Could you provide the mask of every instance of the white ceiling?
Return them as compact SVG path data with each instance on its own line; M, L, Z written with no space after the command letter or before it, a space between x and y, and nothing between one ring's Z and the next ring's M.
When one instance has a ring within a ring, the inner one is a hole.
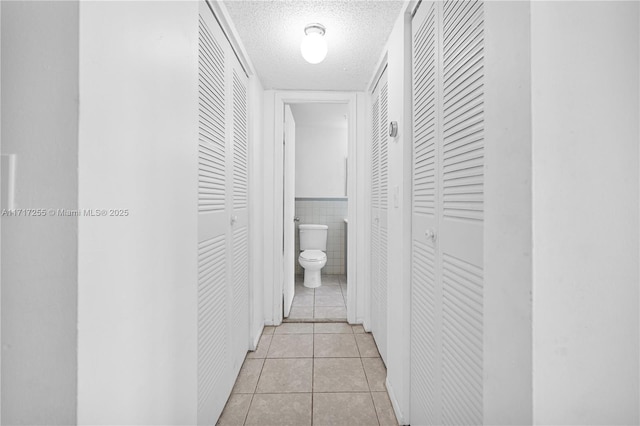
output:
M325 90L350 91L365 90L395 22L404 4L405 0L385 1L372 0L364 1L345 0L341 1L252 0L224 0L225 5L261 81L264 89ZM325 36L328 46L328 55L322 63L315 65L307 63L300 54L300 44L306 24L319 22L327 28Z
M295 104L291 105L291 110L295 120L296 127L305 126L324 127L343 128L347 128L348 122L347 120L348 108L347 104L303 103L305 104Z

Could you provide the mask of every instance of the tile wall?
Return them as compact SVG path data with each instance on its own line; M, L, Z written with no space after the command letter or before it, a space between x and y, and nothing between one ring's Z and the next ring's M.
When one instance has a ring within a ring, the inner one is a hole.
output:
M295 205L296 212L295 216L300 218L299 224L321 224L329 226L327 244L327 263L321 273L329 275L337 274L344 275L346 270L345 259L346 248L345 245L345 224L344 220L347 216L347 199L331 198L324 199L320 198L296 198ZM296 226L295 241L295 256L296 274L303 274L303 270L298 261L299 252L299 233Z

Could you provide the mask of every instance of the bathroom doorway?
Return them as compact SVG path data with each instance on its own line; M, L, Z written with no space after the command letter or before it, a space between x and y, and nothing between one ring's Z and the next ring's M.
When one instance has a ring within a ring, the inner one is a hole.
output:
M343 321L347 319L347 302L349 297L347 277L348 187L349 107L348 103L306 102L285 104L283 131L284 140L283 219L284 252L283 315L286 321ZM301 238L300 227L304 229Z

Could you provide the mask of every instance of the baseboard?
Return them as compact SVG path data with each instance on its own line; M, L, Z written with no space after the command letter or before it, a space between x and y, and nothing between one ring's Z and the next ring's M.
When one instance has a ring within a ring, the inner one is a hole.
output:
M259 329L258 333L251 337L250 342L250 346L249 350L254 352L257 348L259 340L263 333L264 329L264 323Z
M402 412L401 411L396 397L392 387L389 381L388 376L385 382L388 394L394 411L399 424L400 425L406 425L410 423L406 422Z

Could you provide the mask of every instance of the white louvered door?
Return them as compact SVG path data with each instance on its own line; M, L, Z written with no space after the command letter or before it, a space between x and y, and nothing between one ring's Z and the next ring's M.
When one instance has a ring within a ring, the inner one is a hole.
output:
M199 24L199 101L198 202L198 424L214 425L223 409L245 355L248 347L248 176L247 79L223 33L205 2L201 2Z
M387 223L388 201L388 145L389 141L388 130L388 91L387 74L384 70L373 93L372 112L371 157L371 204L372 208L371 251L371 316L372 332L382 358L386 364L387 344L387 289L388 275L387 271L388 231Z
M483 420L483 191L484 145L483 100L484 60L483 5L481 1L446 1L442 2L423 2L413 20L412 29L413 51L413 162L412 240L411 389L411 423L416 425L431 424L481 424Z

